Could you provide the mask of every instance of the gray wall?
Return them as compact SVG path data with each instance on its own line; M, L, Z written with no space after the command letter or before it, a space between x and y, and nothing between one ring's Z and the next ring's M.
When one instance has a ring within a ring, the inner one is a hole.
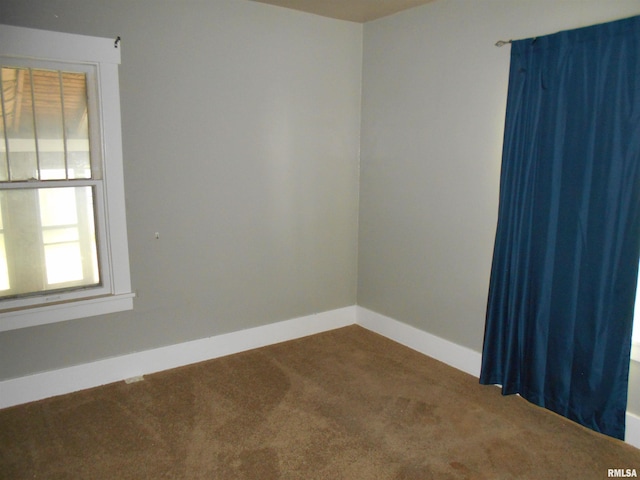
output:
M319 17L243 0L0 0L0 23L122 39L121 94L126 202L133 288L138 294L131 312L0 333L0 380L247 328L356 304L358 177L362 48L362 25Z
M242 0L0 0L0 22L10 24L122 39L121 81L126 195L133 285L138 294L133 312L0 333L0 380L242 329L353 304L358 304L480 352L497 209L500 161L510 47L494 48L497 39L523 38L640 14L640 0L443 0L360 26ZM633 366L630 410L640 412L640 370ZM361 176L358 190L358 159L361 146ZM358 233L358 193L361 199Z
M526 38L640 14L640 1L564 0L442 0L364 25L364 46L358 292L358 304L469 348L481 352L486 303L498 205L499 177L510 49L494 47L495 41ZM633 364L630 410L640 412L640 375Z

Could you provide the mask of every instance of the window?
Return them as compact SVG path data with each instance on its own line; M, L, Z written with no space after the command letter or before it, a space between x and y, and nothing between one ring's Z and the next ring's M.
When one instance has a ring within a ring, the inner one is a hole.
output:
M636 292L636 296L634 314L634 318L632 334L632 338L631 359L640 362L640 275L638 281Z
M133 296L130 285L124 204L118 80L119 45L112 40L0 25L0 331L131 309Z

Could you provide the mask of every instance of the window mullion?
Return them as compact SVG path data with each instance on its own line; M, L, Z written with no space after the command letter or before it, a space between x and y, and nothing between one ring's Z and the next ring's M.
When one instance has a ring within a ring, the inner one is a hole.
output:
M41 180L40 158L39 149L38 133L37 124L35 98L35 86L34 81L33 72L31 68L29 68L29 73L31 88L32 111L33 125L34 137L36 158L37 180Z
M10 151L9 150L9 144L7 128L6 107L4 96L4 83L2 73L3 69L0 67L0 104L2 108L3 124L5 148L6 156L5 160L7 171L7 180L11 182L11 166L9 160Z
M69 181L68 151L67 140L67 133L65 115L65 104L64 85L63 80L62 71L58 71L58 75L60 88L61 106L62 124L63 146L64 153L64 157L65 179Z
M95 186L101 182L101 180L89 179L73 179L65 180L59 179L61 180L47 180L37 181L33 180L27 181L0 182L0 190L9 190L16 189L35 188L58 187L72 186L74 187L81 186Z

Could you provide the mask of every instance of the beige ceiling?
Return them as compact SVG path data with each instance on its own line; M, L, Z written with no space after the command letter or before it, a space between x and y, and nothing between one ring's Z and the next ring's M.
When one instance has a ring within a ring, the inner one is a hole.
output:
M252 0L258 2L280 6L333 18L363 23L431 2L436 0Z

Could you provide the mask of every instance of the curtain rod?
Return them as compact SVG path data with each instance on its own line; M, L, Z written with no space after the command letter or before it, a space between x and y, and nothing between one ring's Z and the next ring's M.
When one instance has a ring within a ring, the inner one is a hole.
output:
M507 44L510 44L514 42L514 40L511 40L511 39L507 41L501 40L497 41L494 45L498 47L501 47ZM532 37L531 39L531 43L532 45L535 44L538 38L539 37Z

